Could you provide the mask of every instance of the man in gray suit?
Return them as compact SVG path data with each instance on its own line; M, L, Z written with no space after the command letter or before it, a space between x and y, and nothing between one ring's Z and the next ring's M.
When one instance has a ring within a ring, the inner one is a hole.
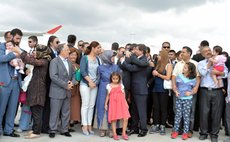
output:
M59 56L55 58L51 61L49 71L51 80L50 91L49 93L51 110L50 117L49 125L50 127L50 132L49 136L50 138L54 138L55 136L55 132L58 128L58 124L60 116L61 116L61 134L67 136L67 137L71 137L70 133L68 131L68 126L70 118L70 106L71 90L73 86L73 84L72 80L74 71L72 65L68 59L70 50L66 44L60 44L57 49L57 52Z
M13 132L14 124L15 114L17 110L17 106L18 102L19 92L21 84L21 74L13 67L8 63L13 59L17 57L19 57L20 53L19 46L20 42L23 34L22 34L21 30L17 29L13 29L11 32L12 38L12 40L17 47L14 47L12 51L14 51L7 54L5 52L6 50L5 43L1 43L0 46L0 71L1 73L0 78L0 82L3 82L4 84L0 89L0 136L3 132L2 125L3 116L5 113L5 119L4 136L17 137L21 136Z

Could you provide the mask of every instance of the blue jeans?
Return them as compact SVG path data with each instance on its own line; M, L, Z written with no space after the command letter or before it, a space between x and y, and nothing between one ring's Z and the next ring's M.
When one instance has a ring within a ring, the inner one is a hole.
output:
M10 83L7 87L1 87L0 90L0 124L0 133L2 133L2 124L3 116L5 113L6 118L4 130L5 135L6 134L11 134L13 132L15 116L17 109L19 93L19 85L18 80L14 80L12 79Z
M19 128L22 130L29 130L31 127L31 112L30 107L24 104L23 105L21 110L21 114L19 122Z

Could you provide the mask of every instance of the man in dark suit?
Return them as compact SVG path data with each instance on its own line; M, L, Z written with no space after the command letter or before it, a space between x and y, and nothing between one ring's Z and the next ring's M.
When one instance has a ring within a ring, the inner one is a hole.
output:
M73 78L73 75L74 71L72 65L68 59L70 50L69 51L69 47L65 44L62 44L58 46L57 51L59 56L52 60L50 63L49 71L51 80L50 90L49 94L50 100L50 108L51 108L49 125L50 127L50 132L49 136L50 138L54 138L55 137L55 133L58 129L58 123L60 116L60 112L61 114L61 134L67 136L67 137L71 137L71 136L68 130L69 123L70 117L70 106L71 90L75 81L72 82Z
M140 66L136 64L131 64L126 62L124 57L120 59L121 63L122 68L123 67L132 73L131 76L132 99L132 103L131 108L132 106L131 115L132 116L131 129L129 133L128 132L129 135L134 134L138 134L138 137L142 137L146 135L148 130L147 127L147 97L148 93L147 82L147 66ZM141 62L147 62L147 57L145 56L146 50L146 49L145 45L141 44L138 44L134 53ZM140 133L139 131L138 125L140 121Z
M46 99L43 111L42 126L42 133L44 133L48 134L49 132L49 127L50 111L50 101L49 92L51 80L49 74L47 74L47 90ZM56 50L58 46L59 42L59 40L55 35L54 37L53 35L49 37L48 41L47 46L51 52L50 57L51 55L51 59L53 59L57 57L58 55Z

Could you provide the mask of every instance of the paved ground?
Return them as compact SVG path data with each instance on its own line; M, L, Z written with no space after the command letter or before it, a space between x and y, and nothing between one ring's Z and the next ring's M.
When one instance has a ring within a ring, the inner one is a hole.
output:
M99 133L96 131L95 135L86 136L82 134L80 130L81 130L79 125L78 125L73 128L77 131L72 133L71 132L72 136L71 138L56 134L56 137L53 139L49 138L48 135L44 134L42 134L40 138L32 139L24 139L24 137L25 131L24 133L20 133L21 137L19 138L13 138L4 136L0 136L0 142L44 142L114 142L114 140L113 139L108 137L109 136L103 137L99 137L97 134ZM161 136L158 134L148 134L147 136L140 138L136 136L138 135L132 135L129 137L129 141L134 142L183 142L185 141L181 139L181 136L180 136L176 139L171 139L170 136L171 129L167 129L167 133L166 136ZM187 140L187 142L210 142L210 138L204 141L200 141L198 138L198 134L199 133L195 132L193 138ZM222 141L228 137L224 136L224 132L222 130L220 133L219 142L224 142ZM120 139L119 141L121 142L125 140Z

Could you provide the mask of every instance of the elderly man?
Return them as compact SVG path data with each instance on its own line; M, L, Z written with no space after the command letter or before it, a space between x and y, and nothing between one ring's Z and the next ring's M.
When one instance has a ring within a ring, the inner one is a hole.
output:
M60 44L57 49L58 55L58 57L57 57L50 62L50 66L49 70L51 81L49 96L50 96L50 103L51 109L50 116L50 120L49 124L50 128L50 132L49 136L50 138L54 138L55 137L55 133L58 129L58 125L60 113L61 113L61 134L67 136L67 137L71 137L70 133L68 131L68 126L70 118L70 106L71 90L73 86L72 80L74 71L71 63L68 59L70 50L69 51L69 47L65 44Z
M222 91L222 87L217 87L211 76L211 73L214 72L223 78L226 78L227 76L228 71L226 66L224 67L224 71L222 72L217 71L213 69L213 65L211 61L209 60L212 56L211 50L209 46L205 46L201 48L200 47L201 53L202 55L205 59L199 62L197 66L201 76L200 91L200 135L199 139L202 140L206 140L209 133L211 140L211 142L217 142L218 140L218 135L220 127L220 123L223 109L224 97L224 95Z

